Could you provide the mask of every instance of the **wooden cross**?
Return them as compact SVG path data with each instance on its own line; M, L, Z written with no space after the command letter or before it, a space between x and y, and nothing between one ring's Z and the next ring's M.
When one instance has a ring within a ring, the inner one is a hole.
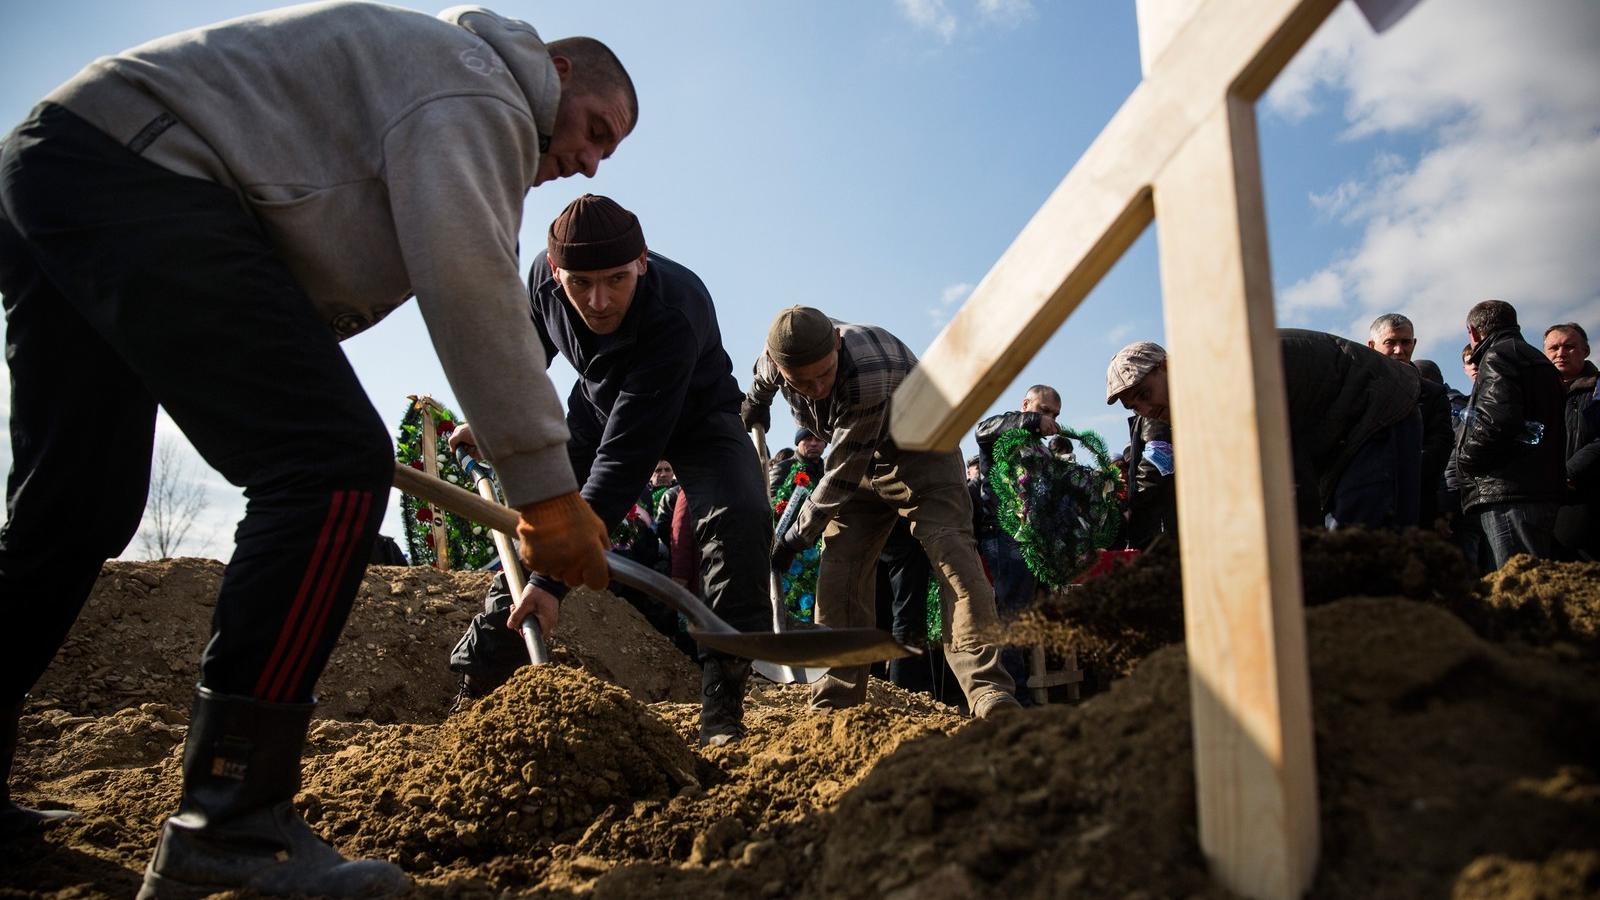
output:
M1213 872L1227 888L1250 897L1297 898L1313 881L1319 840L1310 699L1285 394L1275 324L1253 103L1335 7L1335 0L1138 0L1143 80L935 341L895 396L891 426L897 445L913 449L952 449L1150 222L1157 217L1173 416L1200 841Z

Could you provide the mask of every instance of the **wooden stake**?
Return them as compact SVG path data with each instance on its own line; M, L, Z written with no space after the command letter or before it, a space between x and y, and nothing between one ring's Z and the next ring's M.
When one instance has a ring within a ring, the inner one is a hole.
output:
M1274 317L1252 103L1228 97L1159 176L1156 193L1176 460L1186 632L1194 729L1201 848L1224 886L1251 897L1294 898L1307 890L1314 874L1318 831L1311 716L1285 397Z
M1251 898L1298 898L1314 876L1318 837L1308 678L1280 359L1275 330L1252 105L1336 5L1336 0L1137 0L1145 78L993 267L895 394L891 427L896 444L907 449L951 449L1155 216L1161 216L1161 256L1175 426L1188 647L1193 697L1200 842L1214 872L1227 888Z
M425 473L434 478L440 478L437 461L438 444L433 410L437 408L436 402L428 395L412 397L416 409L421 410L422 430L422 453ZM442 570L449 570L448 530L442 517L445 512L435 509L431 533L434 539L436 558L435 567Z

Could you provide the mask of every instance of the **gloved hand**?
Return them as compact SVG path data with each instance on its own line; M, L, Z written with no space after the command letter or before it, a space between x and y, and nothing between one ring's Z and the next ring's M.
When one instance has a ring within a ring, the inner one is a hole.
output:
M779 536L775 539L770 561L772 571L778 573L787 572L795 558L804 547L795 528L791 526L785 534Z
M754 403L747 397L741 402L740 417L742 422L747 431L751 431L755 426L760 425L766 432L771 430L771 420L770 405L759 405Z
M575 587L580 585L603 590L609 579L605 553L610 544L608 530L577 491L518 507L521 518L517 529L521 558L530 570L543 573Z

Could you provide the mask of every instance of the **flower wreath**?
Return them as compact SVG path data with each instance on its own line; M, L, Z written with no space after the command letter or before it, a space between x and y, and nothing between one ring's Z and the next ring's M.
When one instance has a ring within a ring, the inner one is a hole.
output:
M401 493L401 507L409 558L412 565L437 565L438 555L436 550L433 526L442 519L447 534L449 563L453 569L476 569L498 559L489 529L461 517L441 511L409 494ZM437 435L436 463L439 476L450 483L470 488L469 479L456 463L445 442L455 427L455 414L441 406L430 405L426 421L419 403L411 403L399 427L396 453L398 461L420 471L425 470L423 459L423 427L432 427Z
M786 609L791 617L803 622L813 622L817 577L820 566L821 540L798 553L787 572L780 573L780 587ZM782 519L797 488L812 488L812 478L805 468L804 461L796 458L773 497L773 511L775 523Z
M1059 460L1042 445L1030 430L1019 428L1002 433L993 446L989 480L998 500L997 523L1020 544L1026 566L1044 586L1058 590L1094 560L1097 549L1110 546L1120 524L1120 508L1116 495L1121 479L1098 433L1064 429L1060 432L1089 450L1096 465L1084 466L1072 460Z
M610 533L611 550L630 556L640 539L657 540L652 526L653 522L652 517L636 502L631 506L623 519Z

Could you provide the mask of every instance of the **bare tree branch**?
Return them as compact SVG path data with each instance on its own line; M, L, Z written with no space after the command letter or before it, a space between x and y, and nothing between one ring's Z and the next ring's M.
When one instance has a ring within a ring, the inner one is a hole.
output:
M141 546L149 559L169 558L177 554L198 518L208 505L203 484L194 477L193 466L185 459L180 444L164 438L158 444L152 466L149 496L146 507L144 525L139 534Z

